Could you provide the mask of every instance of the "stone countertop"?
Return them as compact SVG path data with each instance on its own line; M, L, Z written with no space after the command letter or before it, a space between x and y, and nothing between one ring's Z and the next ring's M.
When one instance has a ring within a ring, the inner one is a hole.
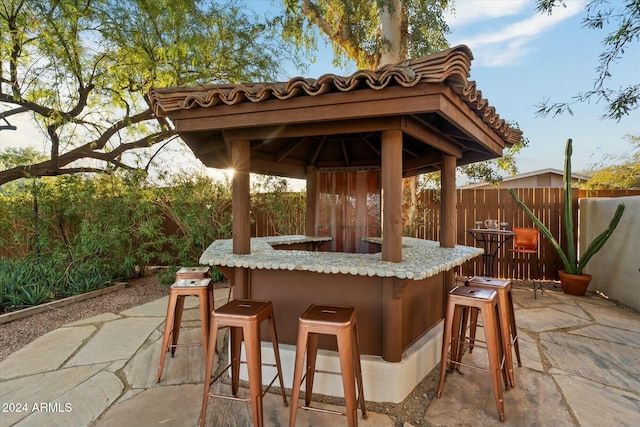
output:
M331 240L327 237L293 235L251 238L251 254L232 254L232 239L214 241L205 251L200 258L200 264L229 267L240 267L254 269L292 270L332 274L347 274L364 276L395 277L402 279L422 280L448 270L482 254L484 249L458 245L453 248L440 248L439 242L406 237L402 237L402 262L397 263L381 260L381 253L368 254L293 250L275 250L271 245L278 245ZM367 238L366 241L381 242L380 238Z

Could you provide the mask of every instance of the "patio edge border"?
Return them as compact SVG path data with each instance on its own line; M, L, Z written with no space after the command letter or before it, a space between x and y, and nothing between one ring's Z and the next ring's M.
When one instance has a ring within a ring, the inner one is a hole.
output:
M128 282L118 282L117 284L104 288L54 301L23 309L14 311L0 315L0 324L3 324L39 313L68 305L73 303L100 296L124 289L128 286Z

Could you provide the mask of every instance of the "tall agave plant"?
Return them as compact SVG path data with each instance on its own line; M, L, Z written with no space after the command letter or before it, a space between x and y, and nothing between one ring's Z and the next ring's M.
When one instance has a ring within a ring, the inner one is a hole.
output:
M539 228L543 235L549 239L552 245L558 253L563 263L565 272L569 274L577 275L581 275L584 268L595 253L596 253L602 248L617 226L619 221L623 214L625 207L622 203L618 205L615 213L607 228L590 243L579 261L577 257L573 221L573 216L571 198L571 169L572 139L568 139L566 144L564 170L564 210L563 214L565 234L567 238L567 250L565 254L560 245L551 232L533 213L518 197L513 189L509 189L511 195L517 203L533 221L535 225Z

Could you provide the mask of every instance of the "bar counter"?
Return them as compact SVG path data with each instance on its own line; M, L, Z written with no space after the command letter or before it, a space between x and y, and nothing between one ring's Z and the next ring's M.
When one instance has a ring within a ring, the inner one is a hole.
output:
M212 243L201 256L200 263L215 266L220 269L234 287L234 297L269 300L273 302L279 341L288 344L296 343L298 317L312 303L355 306L357 313L361 352L370 355L377 355L390 362L400 362L403 351L438 323L444 317L444 304L447 287L444 278L444 273L481 254L483 249L463 246L442 249L438 242L405 237L402 240L402 262L396 263L381 260L381 253L339 253L283 248L314 247L331 239L327 237L295 235L251 238L251 254L232 254L232 240L218 240ZM320 347L335 349L335 342L320 339ZM373 244L381 244L381 238L371 237L364 240Z
M394 277L401 279L421 280L430 277L459 265L483 253L482 249L458 245L453 248L440 248L439 242L406 237L402 238L402 263L397 263L382 261L380 252L371 254L323 252L296 250L282 250L287 246L308 243L319 243L330 241L330 237L305 236L300 235L251 238L251 254L232 254L232 240L218 240L212 243L201 256L200 263L215 266L273 270L293 270L332 274L347 274L363 276ZM380 244L382 239L376 236L362 239L368 242Z

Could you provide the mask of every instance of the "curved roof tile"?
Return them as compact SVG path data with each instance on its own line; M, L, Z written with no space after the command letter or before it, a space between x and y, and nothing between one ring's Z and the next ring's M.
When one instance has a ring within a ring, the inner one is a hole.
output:
M297 96L318 96L326 93L340 91L346 92L366 88L381 90L389 86L396 85L411 87L421 83L445 83L490 127L510 146L519 141L522 134L518 129L511 128L482 97L481 91L477 90L475 81L468 81L473 54L467 46L460 45L455 47L420 58L384 66L376 70L360 70L347 77L331 74L326 74L316 79L300 77L295 77L286 82L235 84L217 84L186 87L160 88L152 88L149 93L151 107L157 115L162 116L172 111L204 107L210 107L222 104L232 105L244 102L258 103L270 99L286 100Z

